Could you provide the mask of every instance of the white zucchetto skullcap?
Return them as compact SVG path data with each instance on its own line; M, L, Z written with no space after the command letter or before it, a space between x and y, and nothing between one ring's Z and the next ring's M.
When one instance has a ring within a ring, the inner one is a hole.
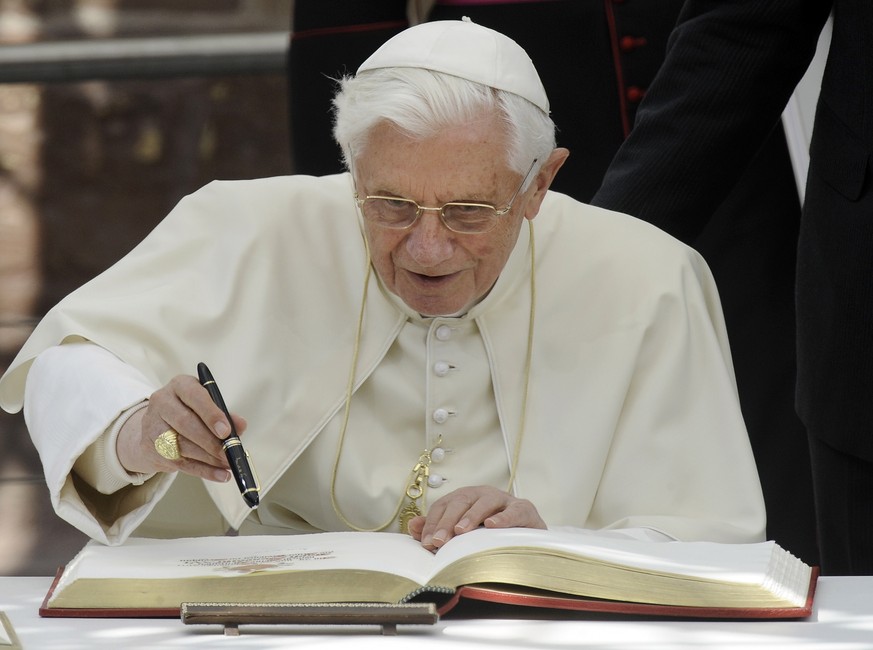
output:
M444 73L519 95L549 114L549 103L546 93L535 67L524 49L509 37L464 18L463 20L450 20L427 22L406 29L387 41L358 67L358 73L380 68L400 67L421 68Z

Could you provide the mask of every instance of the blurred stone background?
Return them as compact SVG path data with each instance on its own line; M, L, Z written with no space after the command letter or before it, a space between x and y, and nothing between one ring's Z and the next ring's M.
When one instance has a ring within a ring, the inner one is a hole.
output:
M0 373L4 371L38 319L62 297L106 268L132 248L183 196L212 180L280 175L291 172L287 128L287 85L283 71L267 73L81 82L0 83ZM0 45L89 39L269 32L286 31L290 26L291 0L0 0ZM81 547L86 538L53 514L36 454L20 414L0 413L0 575L51 575Z

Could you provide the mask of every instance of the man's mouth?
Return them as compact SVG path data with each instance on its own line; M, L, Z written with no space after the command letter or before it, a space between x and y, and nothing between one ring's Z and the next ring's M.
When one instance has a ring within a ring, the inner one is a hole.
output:
M410 275L419 283L431 285L438 285L456 276L456 273L452 273L435 275L428 275L409 271Z

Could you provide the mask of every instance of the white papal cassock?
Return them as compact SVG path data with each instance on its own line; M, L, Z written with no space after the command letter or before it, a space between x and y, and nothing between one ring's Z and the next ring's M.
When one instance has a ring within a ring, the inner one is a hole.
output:
M345 529L330 500L335 473L337 504L349 521L366 529L384 524L396 506L420 452L438 445L449 452L431 470L446 481L426 491L427 502L461 486L487 484L506 489L514 449L523 430L514 494L532 501L548 525L599 528L648 527L683 540L758 541L765 525L763 500L736 393L729 350L716 288L706 265L697 253L646 223L550 192L534 222L535 292L531 276L531 237L526 227L490 295L460 318L421 318L370 276L345 443L337 449L368 261L350 176L295 177L212 183L184 200L139 246L109 270L67 297L44 318L0 382L0 404L9 411L23 407L58 514L97 540L118 544L130 534L179 535L220 534L231 526L247 533ZM262 506L250 513L233 482L218 484L172 474L102 480L99 475L127 477L104 444L119 414L141 402L176 374L193 374L199 360L209 364L230 407L249 421L243 439L262 483ZM524 367L531 321L533 325L530 372Z

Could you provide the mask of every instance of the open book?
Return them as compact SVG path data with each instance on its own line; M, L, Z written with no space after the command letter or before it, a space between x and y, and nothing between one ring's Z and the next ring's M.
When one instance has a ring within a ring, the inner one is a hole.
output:
M479 529L452 539L434 555L406 534L343 532L301 535L186 538L173 540L133 539L114 547L89 542L58 575L39 612L43 616L178 616L181 603L222 602L244 603L395 602L423 601L437 602L443 615L461 600L470 599L560 609L661 615L748 618L798 618L810 615L817 572L773 542L754 544L723 544L704 542L653 542L632 540L613 534L515 529Z

